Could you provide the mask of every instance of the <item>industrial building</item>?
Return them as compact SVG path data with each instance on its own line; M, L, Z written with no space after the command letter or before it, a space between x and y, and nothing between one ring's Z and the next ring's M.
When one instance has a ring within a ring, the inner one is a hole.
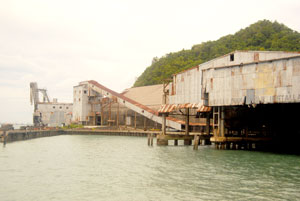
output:
M109 89L95 81L88 81L80 82L79 85L75 86L73 90L74 101L73 110L73 122L85 125L106 125L112 127L128 126L133 128L154 129L160 129L162 122L162 118L158 115L157 110L161 107L163 96L163 85L157 85L132 88L126 90L121 94ZM184 121L172 118L168 118L166 121L166 126L180 130Z
M159 113L171 114L181 106L186 106L186 114L194 110L199 110L202 106L212 108L212 112L206 113L200 112L205 116L212 119L213 132L214 136L210 139L224 148L226 146L230 147L235 146L235 142L242 142L244 147L252 147L251 143L258 140L261 141L277 138L280 142L283 138L279 136L285 135L285 140L292 136L299 138L300 131L297 125L297 121L293 114L299 112L300 94L300 52L258 51L235 51L174 75L169 86L169 104L165 105L160 109ZM198 104L197 109L193 106Z
M274 139L278 142L292 138L300 138L300 131L297 120L292 113L300 113L300 52L264 51L235 51L207 62L173 75L172 79L161 85L146 86L127 89L122 93L118 93L92 80L81 82L73 88L73 104L59 104L55 101L50 102L44 90L38 89L36 84L32 83L31 88L32 100L35 104L34 122L51 125L66 124L70 122L86 125L100 125L119 129L123 127L150 129L162 129L162 135L158 137L158 144L168 144L168 140L176 138L167 135L166 128L172 128L181 131L185 131L185 137L177 135L178 139L184 139L186 144L190 144L191 138L188 132L193 131L200 135L211 136L211 140L219 147L236 148L236 146L247 148L258 147L260 142L269 142ZM44 95L42 103L37 98L38 91Z
M67 125L71 123L72 116L73 104L71 103L59 103L54 97L53 101L50 101L48 94L46 89L39 89L37 83L35 82L31 82L30 85L30 100L32 105L34 105L33 122L34 126L45 126L54 127L58 126ZM42 100L40 100L40 96L42 96Z

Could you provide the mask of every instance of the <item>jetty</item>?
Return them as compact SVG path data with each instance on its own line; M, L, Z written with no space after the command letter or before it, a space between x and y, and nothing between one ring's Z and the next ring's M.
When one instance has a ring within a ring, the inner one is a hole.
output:
M126 127L136 130L142 130L143 135L148 136L149 145L154 135L157 139L157 145L168 146L170 140L174 141L174 145L178 144L178 140L183 140L185 145L194 144L195 149L201 144L209 144L214 143L217 149L254 149L265 146L271 143L281 146L295 146L300 139L298 123L292 114L300 112L300 52L264 51L235 51L173 75L171 79L165 80L163 84L126 89L122 93L118 93L93 80L84 81L73 87L73 103L59 103L55 98L52 102L44 89L39 89L36 83L31 83L31 99L34 106L34 126L79 124L85 126L104 126L116 128L115 133L126 133ZM39 93L43 94L43 101L39 100ZM155 134L151 135L150 130L155 130Z

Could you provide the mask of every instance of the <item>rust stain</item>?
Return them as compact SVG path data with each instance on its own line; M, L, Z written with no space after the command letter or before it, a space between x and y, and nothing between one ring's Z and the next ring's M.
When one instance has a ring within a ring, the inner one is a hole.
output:
M172 86L171 84L172 88L171 95L175 95L176 94L175 90L176 86L176 82L172 82Z
M254 61L257 62L259 61L259 53L255 53L254 56Z
M210 79L211 89L213 89L213 78Z
M280 72L278 75L278 79L279 87L283 86L282 85L282 77Z
M300 61L293 61L293 76L300 76Z
M287 65L285 60L284 62L283 60L283 70L286 70L287 68L287 66L285 65Z

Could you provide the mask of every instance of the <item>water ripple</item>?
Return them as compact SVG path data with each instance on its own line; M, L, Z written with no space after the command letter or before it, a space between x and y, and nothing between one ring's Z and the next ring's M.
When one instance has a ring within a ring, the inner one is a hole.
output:
M0 201L19 200L29 201L36 200L44 201L55 200L134 200L138 201L147 200L290 200L300 200L300 156L281 155L269 153L240 151L226 151L216 150L208 146L200 146L198 151L193 151L191 146L147 147L146 138L134 137L88 136L59 136L50 138L42 138L28 141L12 143L1 149L0 156L0 171L1 175L0 186Z

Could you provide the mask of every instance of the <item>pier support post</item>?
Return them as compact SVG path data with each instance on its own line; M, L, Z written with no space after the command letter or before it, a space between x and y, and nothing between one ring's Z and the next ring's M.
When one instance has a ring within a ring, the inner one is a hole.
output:
M162 135L165 135L166 133L166 115L164 112L162 115Z
M219 134L218 130L219 132L219 113L218 108L220 107L213 107L213 133L214 137L218 137L219 136L218 132Z
M135 111L134 116L134 127L136 130L136 125L137 115Z
M166 113L163 113L162 116L162 132L161 134L157 136L157 145L161 145L166 146L168 145L168 141L169 140L165 139L166 133Z
M125 112L125 118L124 125L126 129L127 127L127 119L128 113L128 109L126 107Z
M206 135L210 135L210 113L207 113L206 121L206 125L205 130Z
M148 146L153 146L153 134L151 133L152 134L148 134Z
M185 135L189 135L189 108L186 108L186 113L185 128Z
M104 123L104 115L103 108L103 104L101 104L101 124L103 127Z
M119 128L119 103L116 104L118 104L117 107L117 119L116 117L117 124L117 128Z
M176 138L174 141L174 146L178 146L178 140Z
M193 149L196 150L198 150L199 141L199 137L200 136L196 135L194 137L194 145Z
M225 116L224 107L220 107L219 109L220 113L220 134L218 134L222 137L225 137Z
M7 137L7 131L3 131L2 138L2 139L4 146L6 145Z
M109 127L111 127L111 101L109 104Z
M165 137L165 135L161 134L159 135L157 135L157 145L160 146L167 146L168 145L168 141Z
M147 129L147 119L148 118L144 117L144 131L148 130Z

